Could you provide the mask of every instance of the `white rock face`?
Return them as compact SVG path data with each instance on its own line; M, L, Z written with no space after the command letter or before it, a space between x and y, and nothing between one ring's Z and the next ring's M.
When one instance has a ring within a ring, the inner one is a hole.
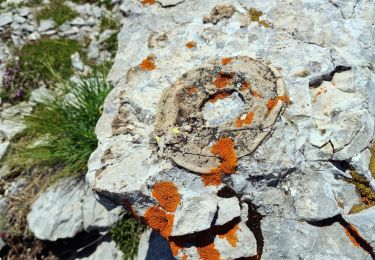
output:
M88 260L100 260L104 259L119 260L123 259L123 254L117 247L115 242L113 241L103 241L90 256L81 258L77 258L75 259Z
M123 212L120 206L109 211L96 201L91 191L85 182L74 180L68 180L53 186L40 196L33 204L30 212L27 217L29 227L36 237L40 239L54 241L61 238L71 238L79 232L85 230L100 229L104 229L110 226L118 220Z
M371 184L374 180L368 169L368 149L374 136L375 78L372 64L375 59L373 31L374 4L369 0L353 3L336 1L227 1L159 1L153 5L130 0L121 4L121 10L128 14L119 37L119 49L109 79L114 82L115 88L106 99L103 114L95 128L100 144L90 158L87 179L91 187L99 196L116 204L130 203L135 213L170 242L175 258L199 259L209 254L212 259L232 259L262 255L262 259L371 259L374 253L364 246L353 243L361 239L348 237L345 227L350 221L344 218L361 199L350 179L348 163ZM92 44L91 55L97 56L96 45ZM361 235L371 243L371 235ZM370 210L366 219L375 214Z

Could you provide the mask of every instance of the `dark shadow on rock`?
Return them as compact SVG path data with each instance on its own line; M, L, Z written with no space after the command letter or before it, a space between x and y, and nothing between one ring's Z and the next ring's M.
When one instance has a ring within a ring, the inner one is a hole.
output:
M169 242L158 234L157 232L153 231L152 231L150 236L149 239L149 245L146 256L145 260L171 260L175 259L173 255L169 246Z

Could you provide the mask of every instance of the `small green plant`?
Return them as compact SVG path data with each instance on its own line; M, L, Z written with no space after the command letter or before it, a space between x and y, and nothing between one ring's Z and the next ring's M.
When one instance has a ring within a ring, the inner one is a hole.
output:
M41 103L37 104L32 114L23 118L26 128L22 135L21 141L13 148L13 152L9 156L8 160L12 167L20 167L24 169L38 165L50 166L56 169L58 176L72 176L85 173L87 161L90 155L95 149L97 145L97 139L94 131L96 123L102 112L102 106L106 97L112 88L112 85L105 80L105 76L99 73L93 77L82 79L79 83L67 82L60 93L46 99Z
M39 22L42 20L47 19L51 19L55 21L55 22L58 26L62 24L66 21L71 20L77 16L79 14L73 10L66 5L64 1L60 0L51 0L50 4L45 7L38 12L36 16L37 21Z
M117 21L110 17L104 16L103 16L100 21L100 31L102 32L107 29L114 30L119 30L120 25Z
M104 48L112 54L112 56L115 56L118 46L118 33L114 33L106 40L103 43Z
M146 229L145 225L141 224L136 220L129 214L126 214L123 218L114 225L111 230L112 237L124 255L123 260L132 260L136 256L141 233Z

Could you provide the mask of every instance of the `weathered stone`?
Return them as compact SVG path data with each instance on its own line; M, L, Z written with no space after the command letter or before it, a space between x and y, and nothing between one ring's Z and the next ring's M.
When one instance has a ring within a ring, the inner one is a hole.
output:
M162 237L156 232L149 229L141 234L136 260L148 260L155 259L171 260L175 259L171 251L168 241Z
M85 230L106 229L119 219L122 212L122 208L118 207L110 211L107 210L95 200L94 196L87 186L85 182L77 180L66 180L51 187L36 200L33 204L30 212L27 217L29 227L36 237L41 239L54 241L61 238L71 238L79 232Z
M332 225L320 227L307 224L309 223L277 218L267 217L262 220L262 230L264 241L264 245L262 259L300 259L300 258L315 259L372 259L371 255L353 243L350 236L348 236L343 226L338 223L333 223Z
M375 254L375 221L374 217L375 211L375 207L371 207L371 208L366 209L358 213L349 215L343 215L343 217L347 222L351 224L362 238L371 246L373 250L372 252Z
M13 16L12 12L8 12L0 14L0 27L2 27L13 22Z
M38 28L38 32L43 33L45 33L50 30L54 28L55 28L55 22L53 20L49 19L47 20L42 20L38 23L40 24Z
M114 241L104 241L99 244L95 250L90 256L81 258L76 258L74 259L89 260L99 260L108 259L119 260L123 259L123 253L119 250Z
M266 1L251 3L244 1L160 1L152 6L134 0L121 5L120 9L126 14L115 62L109 76L115 87L106 100L103 111L96 128L99 146L90 158L87 179L93 189L103 201L120 204L125 201L131 204L135 213L156 229L178 248L176 257L198 259L207 246L210 250L226 259L250 257L257 253L266 259L298 258L327 259L371 259L369 252L353 245L343 226L336 221L321 227L319 223L326 223L346 214L361 201L354 185L347 182L350 177L347 162L362 167L364 173L367 166L358 159L370 144L374 131L373 72L369 64L374 60L372 20L375 10L370 0L360 1L354 5L328 1ZM160 182L169 182L177 188L172 198L179 198L175 211L166 211L154 193L153 187ZM153 209L161 214L160 221L167 221L170 233L157 226L150 215ZM224 236L237 234L238 246L234 248ZM249 219L237 210L249 204ZM261 247L262 233L265 241L263 251L256 247ZM95 39L92 49L99 48Z

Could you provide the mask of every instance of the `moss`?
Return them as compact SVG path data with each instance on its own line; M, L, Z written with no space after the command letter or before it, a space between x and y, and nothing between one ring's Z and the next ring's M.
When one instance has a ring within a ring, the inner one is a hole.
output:
M36 15L36 18L38 22L45 19L53 19L58 26L62 24L66 21L71 20L79 14L67 6L64 2L65 1L57 0L51 0L50 4L45 7L39 11Z
M359 204L354 206L353 207L350 212L353 213L357 213L364 209L368 208L375 205L375 193L371 188L368 181L367 182L366 178L360 175L356 172L352 170L351 172L350 170L350 176L351 174L352 178L349 182L355 185L357 191L361 198L362 203Z
M258 10L254 8L250 8L249 12L250 20L253 22L258 22L258 24L265 27L265 28L269 28L271 25L271 24L264 20L260 20L260 18L263 14L263 12Z
M375 180L375 144L374 144L370 147L371 155L369 168L372 174L372 176Z
M111 234L113 239L117 245L124 254L123 259L127 260L134 259L137 253L140 236L146 228L145 226L137 222L130 214L127 214L111 228Z

